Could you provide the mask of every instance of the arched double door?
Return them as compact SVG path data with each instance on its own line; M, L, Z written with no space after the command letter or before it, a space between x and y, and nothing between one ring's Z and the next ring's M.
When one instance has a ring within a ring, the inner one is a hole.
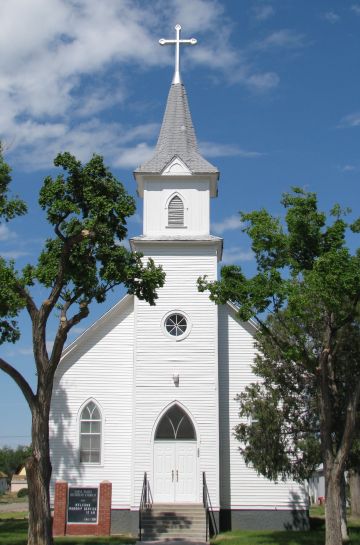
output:
M195 428L190 418L178 404L173 404L162 417L156 429L154 444L154 501L161 503L173 503L196 502L197 482L197 444Z

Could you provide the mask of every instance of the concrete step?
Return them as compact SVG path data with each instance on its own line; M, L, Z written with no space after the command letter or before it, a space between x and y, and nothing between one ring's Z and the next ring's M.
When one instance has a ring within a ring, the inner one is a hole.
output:
M186 516L172 513L163 513L159 514L152 514L142 515L142 522L153 522L157 521L166 520L174 522L179 521L177 522L190 523L202 523L206 521L205 515L190 515Z
M205 543L205 534L198 535L192 534L184 534L178 535L180 534L143 534L141 540L142 542L165 541L173 540L177 542L182 540L192 542L200 542Z
M171 539L204 542L206 537L206 515L205 510L202 504L153 504L150 508L142 513L142 541L158 541Z

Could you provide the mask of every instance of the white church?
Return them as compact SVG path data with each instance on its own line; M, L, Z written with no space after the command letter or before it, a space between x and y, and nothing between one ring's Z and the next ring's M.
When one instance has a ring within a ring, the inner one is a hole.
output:
M196 281L201 274L216 280L222 256L223 240L210 234L210 203L218 194L219 171L199 153L185 88L180 78L179 51L181 43L194 44L196 40L180 40L180 28L177 24L175 40L160 40L160 44L175 44L175 71L154 156L134 171L138 194L143 200L143 233L130 241L132 249L154 259L166 272L165 286L158 291L159 297L154 308L128 294L66 349L56 375L51 414L51 440L53 481L64 480L71 486L95 487L104 480L112 482L111 517L111 533L137 533L142 523L143 538L190 537L205 540L204 513L210 512L212 531L234 529L296 528L306 523L307 499L301 486L291 481L274 483L260 476L244 462L232 430L239 421L239 406L234 397L256 379L251 368L254 356L254 325L238 321L233 305L216 306L206 293L199 293Z

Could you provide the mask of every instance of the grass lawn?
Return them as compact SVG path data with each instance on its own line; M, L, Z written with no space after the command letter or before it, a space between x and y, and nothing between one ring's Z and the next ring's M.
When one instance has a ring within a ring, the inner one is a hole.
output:
M1 545L26 545L27 541L27 528L28 524L26 519L20 518L20 514L24 518L24 513L2 513L0 519L0 541ZM123 536L113 536L109 538L89 537L72 537L56 538L54 542L58 545L85 545L89 544L104 545L110 544L115 545L134 544L136 540L135 538ZM7 518L4 517L5 514Z
M18 498L16 493L7 492L1 495L0 496L0 504L17 503L27 503L27 497Z
M311 508L310 513L311 531L233 531L220 534L215 538L211 540L211 545L324 545L325 540L324 523L325 525L324 514L324 506L316 506ZM360 519L355 519L349 518L349 527L350 541L351 545L360 545Z

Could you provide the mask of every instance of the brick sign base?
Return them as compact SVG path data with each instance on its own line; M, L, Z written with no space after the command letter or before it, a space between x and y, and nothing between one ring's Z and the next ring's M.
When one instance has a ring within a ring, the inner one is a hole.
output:
M98 524L87 524L67 523L68 482L58 480L55 484L54 513L53 524L53 536L60 536L70 535L77 536L106 536L110 535L111 519L111 510L112 484L108 481L102 481L99 486Z

